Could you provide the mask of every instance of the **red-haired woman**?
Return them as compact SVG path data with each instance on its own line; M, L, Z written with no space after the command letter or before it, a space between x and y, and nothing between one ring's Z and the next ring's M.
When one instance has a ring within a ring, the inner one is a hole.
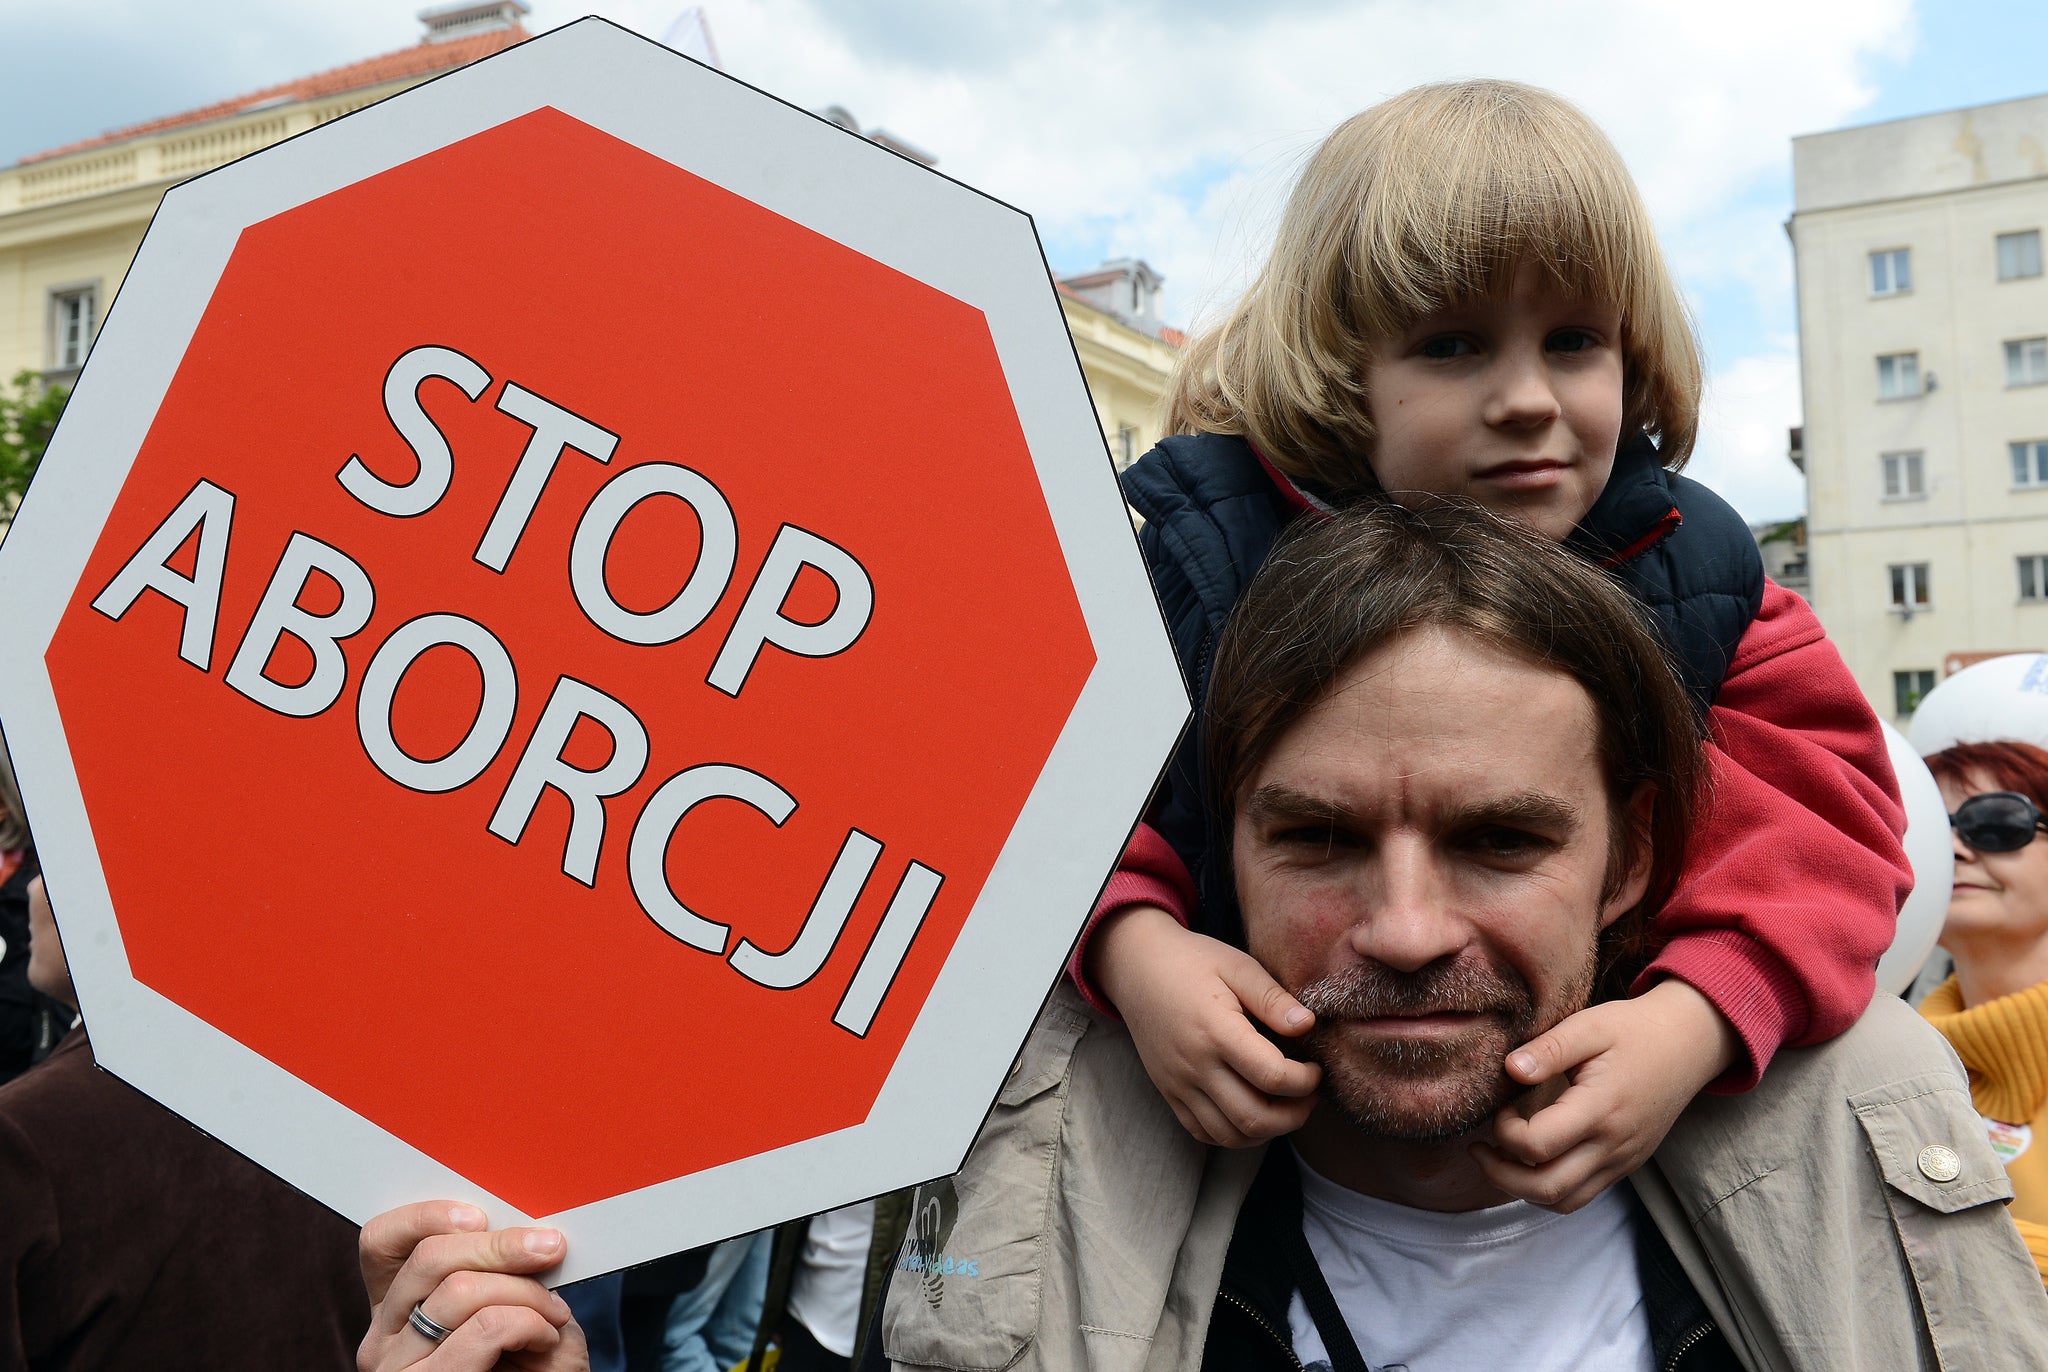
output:
M1926 759L1951 812L1956 881L1940 942L1954 958L1956 974L1928 995L1920 1012L1951 1041L1969 1070L1973 1099L2008 1170L2016 1195L2011 1211L2031 1252L2048 1280L2048 843L2035 841L2048 826L2048 751L2020 742L1959 744Z

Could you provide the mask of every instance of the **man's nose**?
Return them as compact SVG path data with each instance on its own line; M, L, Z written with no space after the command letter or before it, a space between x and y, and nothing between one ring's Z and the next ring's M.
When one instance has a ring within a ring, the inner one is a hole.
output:
M1498 355L1494 368L1494 386L1486 404L1485 420L1490 425L1506 427L1530 427L1553 421L1561 415L1561 407L1554 381L1541 348L1520 347L1507 349Z
M1441 958L1461 951L1471 940L1471 926L1456 910L1451 887L1424 841L1390 842L1382 851L1374 890L1368 893L1365 911L1349 932L1349 942L1354 952L1401 972L1415 972Z

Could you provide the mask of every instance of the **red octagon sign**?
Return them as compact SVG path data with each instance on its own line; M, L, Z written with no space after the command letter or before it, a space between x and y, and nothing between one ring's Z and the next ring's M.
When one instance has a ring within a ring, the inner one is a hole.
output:
M1035 240L1023 216L599 21L585 21L170 192L0 561L0 602L25 606L33 648L0 670L0 699L101 1062L357 1220L400 1200L450 1193L570 1231L573 1279L943 1173L956 1166L1187 710Z

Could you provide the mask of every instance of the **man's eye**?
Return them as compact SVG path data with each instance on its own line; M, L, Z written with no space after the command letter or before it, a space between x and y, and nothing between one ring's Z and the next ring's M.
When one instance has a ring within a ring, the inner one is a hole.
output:
M1477 350L1470 340L1459 336L1441 336L1428 339L1421 344L1418 350L1421 356L1433 359L1446 359L1468 355Z
M1472 832L1466 836L1466 846L1483 856L1499 858L1530 857L1547 850L1551 845L1547 839L1523 830L1496 826L1489 826Z
M1314 824L1290 826L1277 832L1272 841L1277 845L1296 848L1309 848L1324 851L1349 845L1349 836L1335 826Z

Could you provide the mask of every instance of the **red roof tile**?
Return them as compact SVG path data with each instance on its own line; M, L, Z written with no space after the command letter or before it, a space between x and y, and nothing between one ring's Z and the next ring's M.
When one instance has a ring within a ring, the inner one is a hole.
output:
M531 36L517 24L506 28L440 43L426 42L208 106L153 120L24 157L23 164L56 158L158 132L228 118L260 106L302 102L411 77L424 77L461 66L506 49Z

